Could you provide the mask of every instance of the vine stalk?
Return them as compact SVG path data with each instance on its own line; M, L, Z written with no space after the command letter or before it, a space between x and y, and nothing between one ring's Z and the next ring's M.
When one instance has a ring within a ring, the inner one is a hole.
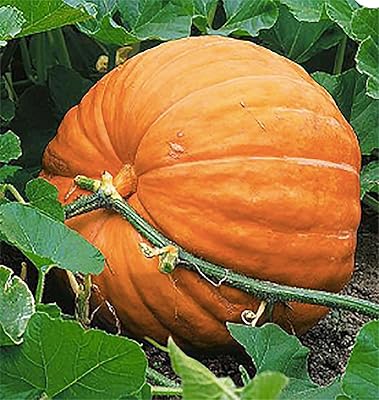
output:
M110 209L118 213L126 219L136 230L156 247L175 246L178 250L178 266L198 273L216 286L223 284L236 288L271 304L279 302L285 303L293 301L358 312L375 318L379 318L379 304L349 296L317 290L282 285L267 281L259 280L249 277L225 267L214 264L195 256L171 241L163 235L142 218L128 203L119 197L99 186L99 181L83 178L83 184L87 190L91 190L91 180L93 184L93 188L96 192L87 196L83 196L65 207L65 215L67 219L100 208ZM75 181L80 187L81 177Z

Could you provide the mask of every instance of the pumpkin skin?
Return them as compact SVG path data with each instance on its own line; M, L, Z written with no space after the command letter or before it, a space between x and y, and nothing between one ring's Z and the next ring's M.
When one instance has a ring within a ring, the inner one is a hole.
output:
M80 103L68 112L44 154L42 175L58 187L62 203L75 175L81 174L98 179L105 169L114 176L116 188L141 215L165 235L192 253L250 276L287 285L338 292L348 280L353 270L356 233L360 218L359 186L360 152L356 137L329 94L315 82L300 66L262 47L235 39L207 36L169 42L140 54L110 72L87 93ZM256 310L260 301L240 291L226 286L215 287L197 274L178 267L170 276L158 272L157 259L145 259L138 246L144 239L120 215L101 210L70 219L67 223L100 249L106 257L108 266L94 281L99 290L94 302L110 301L127 332L139 337L148 336L164 343L169 335L184 346L212 348L231 345L233 341L225 328L225 321L241 322L241 312L246 309ZM274 310L274 321L301 335L328 311L325 307L295 303L289 308L277 303ZM101 306L99 313L110 324L114 323L112 316ZM69 200L84 192L78 190Z

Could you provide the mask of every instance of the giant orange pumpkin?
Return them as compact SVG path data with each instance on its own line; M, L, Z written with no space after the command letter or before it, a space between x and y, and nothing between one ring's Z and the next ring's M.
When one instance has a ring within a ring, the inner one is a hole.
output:
M58 187L62 202L75 176L80 174L98 179L105 169L114 175L117 189L141 215L168 237L196 255L253 277L288 285L337 292L347 282L352 272L357 228L360 216L359 186L360 153L355 135L329 94L315 82L300 66L264 48L248 42L214 36L184 39L164 44L136 56L101 79L75 107L68 112L44 155L43 175ZM225 321L241 321L241 312L246 309L256 310L260 301L227 286L215 287L196 273L178 268L169 276L158 272L157 259L146 259L138 246L144 239L118 214L101 210L69 220L68 224L97 246L106 256L108 266L100 276L94 278L100 292L97 301L107 300L113 305L126 330L137 336L150 336L163 343L170 334L184 345L213 347L231 344L231 339L225 327ZM279 304L275 307L273 320L301 334L326 313L326 308L295 303L289 308ZM112 323L112 316L103 311L102 317Z

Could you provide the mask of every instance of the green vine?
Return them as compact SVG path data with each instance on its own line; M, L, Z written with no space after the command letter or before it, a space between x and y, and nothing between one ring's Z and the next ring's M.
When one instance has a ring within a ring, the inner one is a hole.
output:
M104 208L113 210L123 216L136 230L156 247L174 246L179 250L178 266L198 273L216 286L223 284L236 288L269 303L286 302L295 301L304 303L321 305L329 307L357 312L375 318L379 318L379 304L349 296L322 291L282 285L267 281L259 280L241 274L219 265L214 264L195 256L171 241L163 235L142 218L127 202L117 197L108 194L100 187L96 193L87 196L83 196L65 207L65 213L66 219L97 209ZM75 181L80 187L80 179ZM88 189L88 180L85 185Z

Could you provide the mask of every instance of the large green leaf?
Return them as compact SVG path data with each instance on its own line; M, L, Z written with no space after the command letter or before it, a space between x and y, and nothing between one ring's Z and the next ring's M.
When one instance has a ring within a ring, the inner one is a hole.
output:
M11 2L13 7L21 11L24 22L21 31L17 28L18 32L16 37L20 37L40 32L42 32L88 19L89 15L81 8L74 8L67 4L62 0L12 0ZM0 0L0 6L5 6L9 4L9 0Z
M139 345L135 342L122 337L110 335L102 331L94 330L84 330L78 323L56 319L50 319L46 313L36 312L31 319L24 336L24 342L19 346L6 349L0 349L0 362L2 367L0 385L0 391L4 399L48 398L75 399L117 399L122 395L129 395L139 390L145 383L146 359Z
M0 134L0 162L8 162L15 159L19 158L22 152L21 151L20 140L12 131L8 130L5 134Z
M348 36L352 37L353 34L351 28L351 22L354 10L360 7L358 5L354 0L326 0L326 12L329 18L340 26L345 32Z
M367 94L371 97L375 99L379 99L379 62L378 58L379 52L379 42L375 42L371 37L369 37L361 43L359 47L358 51L356 55L356 64L358 71L368 76L366 87L367 89Z
M21 251L35 264L37 268L45 268L49 266L57 266L75 272L80 272L84 274L92 273L97 274L103 270L104 264L104 258L98 250L77 233L67 227L62 223L53 219L36 209L30 206L17 203L8 203L0 206L0 232L5 236L7 241L16 247Z
M217 6L219 0L193 0L193 14L194 18L193 19L193 23L197 26L199 30L206 33L208 29L212 28L212 24Z
M242 36L246 35L257 36L262 29L269 29L274 25L278 17L278 8L274 1L268 0L257 0L253 2L242 0L226 0L223 2L226 15L226 22L220 29L211 32L217 34L228 35L232 34Z
M159 0L139 0L131 1L117 0L118 10L120 11L123 21L129 28L131 33L140 40L152 39L169 40L189 36L191 28L193 12L193 8L192 3L187 0L171 0L167 1Z
M208 369L202 364L186 355L174 342L171 338L169 338L168 347L173 370L182 378L183 398L187 400L238 400L239 396L235 392L235 386L233 382L230 378L218 378Z
M361 75L354 70L350 70L338 75L330 75L322 72L318 72L312 75L315 80L326 88L333 97L347 120L349 120L359 138L362 154L369 154L374 149L379 147L379 101L368 97L365 93L365 76Z
M342 387L344 391L349 397L352 400L375 399L379 399L379 381L378 377L379 371L379 321L371 321L364 326L359 333L349 359L345 374L342 379Z
M63 208L61 204L58 200L58 191L56 187L44 179L40 178L36 178L36 179L29 181L26 186L26 195L31 205L41 210L51 217L59 221L64 221L64 212Z
M361 173L361 198L363 198L366 193L373 192L379 193L379 161L373 161L364 167Z
M84 7L93 18L77 24L78 28L84 33L94 38L99 41L109 44L121 46L137 42L139 40L129 32L122 26L119 25L113 18L113 16L116 11L116 0L63 0L67 3L75 7Z
M268 31L263 31L259 36L267 47L299 63L304 63L312 57L322 51L330 48L336 45L343 37L343 33L333 22L328 19L322 19L318 22L301 22L297 20L285 6L281 6L279 16L274 26Z
M280 372L289 378L289 383L282 393L279 399L297 400L334 398L340 391L339 383L336 382L327 387L321 387L313 383L310 378L307 371L307 358L310 350L301 344L298 338L288 334L277 325L270 323L258 328L239 324L228 323L227 326L233 338L241 344L252 358L258 374L267 371Z
M4 266L0 266L0 346L15 344L18 344L22 342L22 336L27 326L29 320L35 311L34 297L33 296L25 282L17 276L12 276L13 272L11 269Z
M321 18L323 12L325 0L280 0L280 2L288 7L290 11L298 21L313 22L318 22Z
M281 373L275 372L266 371L256 375L252 381L244 388L241 394L241 399L246 400L257 399L274 400L278 399L283 390L289 381L287 377Z
M8 181L12 178L13 178L17 171L18 171L22 168L21 167L12 165L5 165L0 167L0 184Z
M0 47L6 45L6 41L11 39L17 35L21 31L22 27L25 22L25 18L23 16L22 12L18 9L14 7L5 5L0 7ZM0 5L2 4L0 1Z
M371 98L379 99L379 63L378 59L379 49L379 9L360 8L354 11L351 23L351 27L353 35L357 40L362 41L356 55L357 69L362 73L368 76L367 85L367 93Z

